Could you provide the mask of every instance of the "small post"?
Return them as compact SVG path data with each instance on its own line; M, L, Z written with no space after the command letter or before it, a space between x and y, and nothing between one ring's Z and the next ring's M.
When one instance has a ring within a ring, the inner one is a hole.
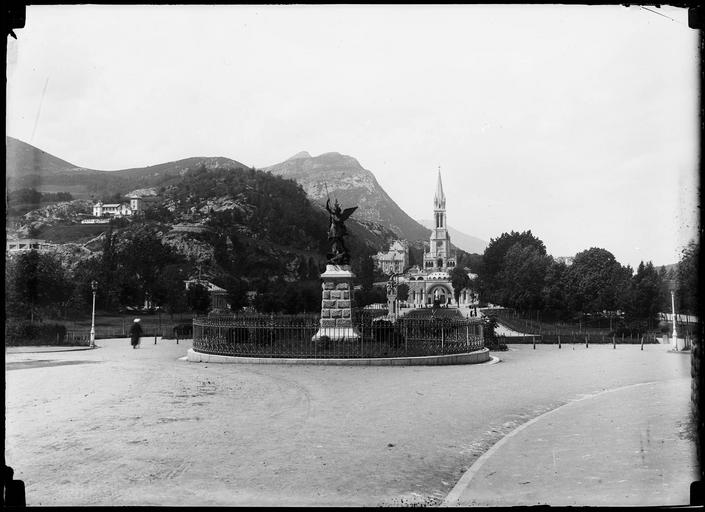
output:
M644 342L644 337L642 334L641 341L641 346L640 350L644 351L643 350Z
M157 335L155 332L154 339L154 343L156 346L157 342Z
M97 280L91 280L91 286L93 299L92 306L92 314L90 335L90 344L91 348L95 348L95 305L96 293L98 285Z
M561 349L561 344L560 335L558 335L558 348Z
M176 337L176 344L179 344L179 339L178 330L176 329L174 330Z
M535 350L536 347L535 338L536 337L532 336L533 349Z
M616 349L616 342L614 334L613 337L613 349Z
M585 340L585 345L587 349L588 347L588 338L586 335Z

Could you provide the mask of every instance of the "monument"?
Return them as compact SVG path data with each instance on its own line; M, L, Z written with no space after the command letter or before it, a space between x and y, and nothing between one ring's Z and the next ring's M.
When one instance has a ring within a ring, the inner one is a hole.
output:
M331 340L357 340L360 336L353 324L352 315L353 274L350 269L350 255L344 241L344 237L348 235L347 230L344 223L357 208L357 206L342 210L336 198L334 208L330 208L330 199L326 204L326 209L329 214L329 224L328 239L331 243L330 250L327 255L327 263L325 272L321 274L322 284L322 298L320 324L318 332L311 338L315 341L326 337Z

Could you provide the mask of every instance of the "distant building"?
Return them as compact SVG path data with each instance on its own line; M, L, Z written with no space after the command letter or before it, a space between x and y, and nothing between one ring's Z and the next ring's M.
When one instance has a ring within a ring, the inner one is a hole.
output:
M446 222L446 201L439 168L436 192L434 198L434 226L431 231L430 243L427 247L423 256L423 268L416 266L409 268L397 282L407 284L409 288L407 303L410 307L424 307L432 305L436 301L442 305L455 304L454 292L450 277L450 271L456 267L456 257L452 248ZM471 288L464 288L460 292L457 306L471 307L478 304L478 296ZM478 276L468 271L467 276L472 281Z
M559 263L563 263L568 266L572 265L574 258L573 256L562 256L558 257L553 258L555 262Z
M409 248L407 240L395 240L390 246L389 250L385 252L380 252L372 257L377 268L382 272L386 274L401 273L409 266Z
M228 309L229 307L227 301L227 291L224 289L206 280L200 279L191 279L184 281L186 290L187 290L193 285L198 284L204 287L210 293L211 310L222 309Z
M49 243L41 239L8 239L6 242L6 252L12 253L35 250L39 251L50 250L56 248L58 244Z
M440 171L439 169L436 193L434 197L434 226L431 230L430 244L424 254L423 261L424 270L439 271L443 271L454 268L456 264L455 255L452 250L446 220L446 201L442 186Z
M117 203L105 203L99 201L93 205L93 216L98 218L103 217L127 217L140 214L143 210L143 198L136 196L131 196L128 201Z

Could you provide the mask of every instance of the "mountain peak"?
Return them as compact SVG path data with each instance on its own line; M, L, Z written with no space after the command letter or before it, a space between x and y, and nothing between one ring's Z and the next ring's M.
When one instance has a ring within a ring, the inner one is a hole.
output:
M311 158L311 155L306 151L302 151L298 153L287 159L287 161L290 160L292 160L304 158Z
M324 205L329 197L337 197L342 204L359 206L355 219L359 222L375 222L394 232L396 236L411 240L427 239L431 232L412 219L393 201L377 182L373 173L362 167L358 160L351 156L335 152L327 152L314 157L291 159L262 169L273 174L297 181L303 188L309 197L320 205Z

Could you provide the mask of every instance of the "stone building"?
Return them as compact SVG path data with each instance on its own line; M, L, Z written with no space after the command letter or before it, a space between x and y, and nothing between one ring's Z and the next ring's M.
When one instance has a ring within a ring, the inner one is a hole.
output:
M405 271L409 265L409 248L407 240L395 240L390 246L389 250L385 252L380 252L372 257L377 268L382 272L388 275Z
M143 211L143 199L137 196L129 197L129 202L111 203L105 203L99 201L93 205L93 217L124 217L136 215Z
M415 266L408 270L397 282L408 284L409 290L407 303L409 307L427 307L433 305L435 299L442 305L454 305L464 307L475 306L478 302L477 294L470 289L466 288L460 291L459 304L455 304L455 300L449 272L456 267L456 256L451 244L450 236L448 232L446 218L446 199L443 189L441 176L439 168L436 191L434 197L434 226L431 231L430 242L423 256L423 268ZM475 279L477 275L467 272L471 281Z

